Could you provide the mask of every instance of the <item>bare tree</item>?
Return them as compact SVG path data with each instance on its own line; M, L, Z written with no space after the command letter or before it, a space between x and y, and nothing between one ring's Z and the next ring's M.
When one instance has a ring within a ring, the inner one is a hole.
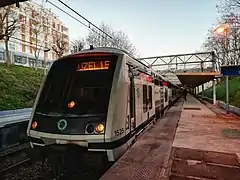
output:
M86 44L85 40L83 39L79 39L81 40L75 40L72 42L70 43L72 44L71 47L71 53L75 53L80 51L84 49Z
M221 13L225 14L236 13L238 10L239 12L240 6L240 0L221 0L219 4L217 6L218 11Z
M108 37L107 35L96 29L95 29L94 33L93 31L89 32L88 36L86 37L86 41L88 45L92 45L96 47L113 47L118 48L124 50L133 55L137 54L136 53L136 50L132 43L130 41L128 37L124 32L120 31L114 31L112 27L106 24L102 23L101 23L99 27L99 29L100 29L112 37L113 38Z
M87 37L86 38L86 42L88 45L92 45L96 47L112 47L114 46L114 42L112 42L113 40L111 38L107 37L108 36L104 34L100 31L96 29L93 30L95 31L90 31ZM105 33L111 35L109 36L113 37L113 31L111 27L103 23L101 23L99 27L99 29L100 29L105 32Z
M239 30L240 24L240 18L236 15L232 13L228 14L223 14L218 21L218 24L214 27L210 29L205 42L202 47L206 50L214 51L217 53L219 60L220 60L219 65L227 64L236 65L240 64L240 28ZM217 34L215 31L216 27L220 25L224 25L227 26L227 34L223 33L224 34Z
M10 60L9 50L8 46L9 40L15 33L18 29L18 21L16 13L13 11L15 7L13 6L15 5L11 5L9 6L1 7L0 10L0 40L4 40L5 44L5 52L6 50L5 56L8 65L11 64L11 58Z
M58 58L62 57L64 53L68 50L68 42L64 39L62 35L57 35L56 38L56 45L55 43L52 47L52 50L56 53Z
M136 55L137 53L136 49L132 43L131 42L127 35L128 34L123 33L125 32L119 31L115 33L114 32L114 37L117 41L118 43L116 47L127 51L129 53L133 55Z
M29 26L30 33L30 35L31 33L33 38L32 43L35 59L35 68L37 68L37 63L39 59L40 53L42 51L41 47L43 47L46 37L42 36L45 34L46 35L44 36L49 35L48 29L45 29L45 26L43 22L44 17L47 17L48 13L46 9L45 11L45 2L46 1L42 0L42 2L40 3L38 8L37 8L30 3L26 3L27 7L27 12L30 13L30 28Z

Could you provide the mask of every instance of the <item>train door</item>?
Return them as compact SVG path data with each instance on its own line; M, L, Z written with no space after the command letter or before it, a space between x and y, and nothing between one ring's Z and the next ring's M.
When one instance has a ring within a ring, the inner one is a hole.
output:
M163 114L164 106L164 87L162 86L162 82L160 85L160 106L161 116Z
M129 95L130 95L129 101L130 113L130 132L133 131L136 127L136 111L135 96L135 92L134 77L130 77Z
M164 86L164 108L168 106L169 101L169 97L168 88L167 86Z
M136 76L137 72L133 67L129 65L128 68L129 80L130 82L128 90L128 108L128 113L127 122L126 131L127 129L131 132L130 133L135 129L136 125L136 105L135 101L136 97L135 96L135 87L134 76Z
M143 92L142 90L143 102L143 112L142 119L142 123L148 119L149 112L148 111L148 92L147 87L149 87L145 84L143 84L143 90L142 88Z

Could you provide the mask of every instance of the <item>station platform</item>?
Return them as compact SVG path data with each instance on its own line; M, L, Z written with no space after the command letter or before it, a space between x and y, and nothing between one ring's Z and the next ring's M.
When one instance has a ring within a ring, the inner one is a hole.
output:
M224 180L240 180L240 118L230 115L224 115L218 112L211 110L210 105L208 107L192 96L190 94L185 102L181 98L155 125L151 126L127 152L99 179L104 180L139 180L148 180L152 179L167 180L211 180L215 179Z

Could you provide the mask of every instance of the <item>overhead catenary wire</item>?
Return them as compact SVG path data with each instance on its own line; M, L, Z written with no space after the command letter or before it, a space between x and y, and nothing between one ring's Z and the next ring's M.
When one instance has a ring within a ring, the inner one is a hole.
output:
M107 37L108 37L115 42L112 42L113 44L118 45L118 43L116 43L116 40L111 36L99 28L84 17L78 13L70 7L63 2L61 1L58 2L65 4L64 5L67 7L78 15L86 21L87 21L88 25L85 23L81 21L72 15L56 5L52 2L48 0L45 1L47 2L53 6L69 16L80 23L81 24L91 30L95 33L99 35L105 39L107 39ZM98 32L94 29L93 29L89 26L91 25L100 31L104 34L107 36L105 36L103 35Z
M94 24L86 18L72 8L62 1L61 0L57 0L61 3L76 14L89 23L89 25L92 25L93 26L104 34L110 38L114 40L114 38L110 35L99 28Z

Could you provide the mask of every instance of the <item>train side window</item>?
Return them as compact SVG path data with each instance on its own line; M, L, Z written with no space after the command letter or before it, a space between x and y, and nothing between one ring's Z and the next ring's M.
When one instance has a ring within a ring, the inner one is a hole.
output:
M130 92L130 119L134 117L134 107L133 104L134 106L134 102L133 95L134 97L133 90L134 90L130 84L129 90Z
M144 113L147 112L147 85L143 85L143 111Z
M149 109L152 109L152 86L148 86L148 90L149 100L148 105L149 103Z

